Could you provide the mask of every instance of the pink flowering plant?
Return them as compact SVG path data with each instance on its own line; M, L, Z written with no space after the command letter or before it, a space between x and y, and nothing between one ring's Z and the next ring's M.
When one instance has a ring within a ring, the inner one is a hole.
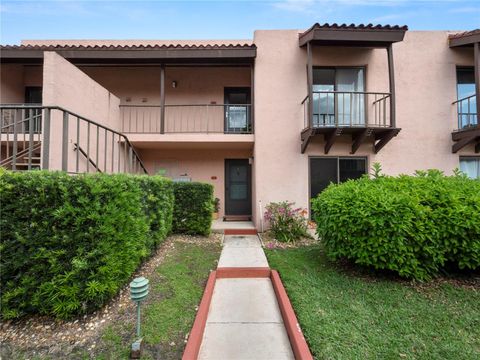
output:
M294 208L294 203L285 201L283 202L273 203L267 204L264 216L265 220L269 223L272 234L278 241L287 242L293 242L305 237L309 237L307 230L307 226L308 224L306 215L308 214L308 210L301 208Z

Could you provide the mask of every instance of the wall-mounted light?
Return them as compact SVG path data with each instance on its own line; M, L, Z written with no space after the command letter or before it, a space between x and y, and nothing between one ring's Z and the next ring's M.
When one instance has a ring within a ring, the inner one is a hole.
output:
M177 81L172 81L172 88L176 88L177 86Z

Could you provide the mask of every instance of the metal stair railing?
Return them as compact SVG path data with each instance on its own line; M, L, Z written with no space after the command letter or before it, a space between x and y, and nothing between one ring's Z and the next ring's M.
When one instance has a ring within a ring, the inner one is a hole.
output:
M52 169L49 165L51 145L51 140L55 140L56 152L61 159L61 170L72 173L91 172L117 173L119 172L148 174L144 164L126 135L115 130L58 106L51 106L16 104L1 105L0 106L0 138L1 142L0 151L0 158L4 163L7 159L12 166L12 170L16 170L15 165L19 156L26 157L30 165L34 153L41 143L41 159L42 169ZM55 129L50 130L52 123L52 118L58 111L61 115L62 125L55 123ZM82 150L85 154L86 164L81 163L79 156ZM60 143L54 138L50 138L60 136ZM74 156L73 162L69 156ZM73 149L70 144L74 144Z

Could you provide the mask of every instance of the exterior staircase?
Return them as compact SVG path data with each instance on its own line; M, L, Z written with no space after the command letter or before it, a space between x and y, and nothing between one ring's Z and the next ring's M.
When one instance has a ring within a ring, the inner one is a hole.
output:
M20 150L20 148L15 156L11 155L1 161L0 162L0 166L8 170L12 170L21 171L41 169L41 144L36 144L31 150L31 157L30 154L30 150L31 149L27 148Z

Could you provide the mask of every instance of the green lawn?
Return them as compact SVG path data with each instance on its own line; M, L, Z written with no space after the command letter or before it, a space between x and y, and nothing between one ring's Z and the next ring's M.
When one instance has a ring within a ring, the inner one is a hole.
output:
M143 359L180 359L185 346L185 336L190 330L196 314L196 307L199 303L210 271L216 268L216 261L219 257L221 247L219 243L192 243L175 242L175 249L169 251L166 258L157 269L155 275L149 280L153 286L149 295L149 300L143 309L142 333L145 345ZM97 347L101 349L96 358L101 359L127 359L129 355L129 348L134 339L134 323L110 325L105 331L100 342Z
M315 357L321 359L480 359L480 291L477 280L476 286L453 285L449 282L437 281L431 284L417 285L385 277L376 277L340 267L328 261L321 247L317 245L303 248L280 250L266 250L267 256L271 267L279 271L300 323L305 336Z

